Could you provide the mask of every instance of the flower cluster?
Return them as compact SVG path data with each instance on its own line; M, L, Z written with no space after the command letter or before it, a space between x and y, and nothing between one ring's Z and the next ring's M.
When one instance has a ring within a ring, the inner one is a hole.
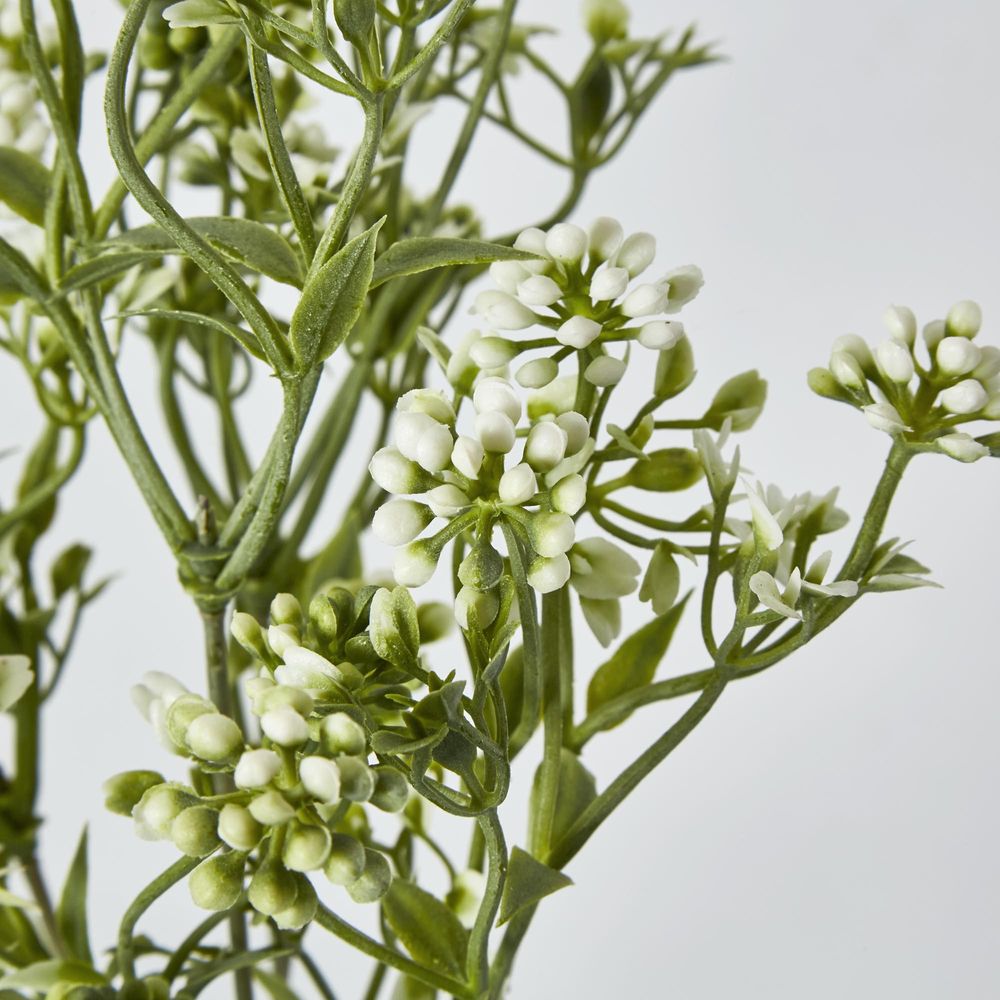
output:
M925 325L922 332L926 361L916 351L917 321L911 309L892 305L884 315L889 337L873 348L855 334L842 337L835 342L828 368L810 371L810 386L819 394L848 403L860 409L875 428L913 443L925 443L959 461L972 462L991 453L987 445L957 427L978 420L1000 420L1000 348L991 345L981 346L974 342L982 324L981 308L974 302L962 301L953 306L944 320L935 320Z

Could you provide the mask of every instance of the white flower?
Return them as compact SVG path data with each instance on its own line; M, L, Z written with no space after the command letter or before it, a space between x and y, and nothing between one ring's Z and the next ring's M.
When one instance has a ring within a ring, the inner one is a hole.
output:
M620 307L621 313L627 317L634 318L665 312L668 302L669 287L664 284L643 284L636 287L628 293Z
M890 305L884 314L883 319L885 325L893 339L909 347L914 346L916 335L916 319L912 310L904 306Z
M533 560L528 569L527 580L530 586L539 593L544 594L554 592L564 586L570 577L571 569L568 557L563 553L550 558L539 556Z
M561 324L556 333L556 338L560 344L580 350L584 349L600 336L602 326L596 321L580 315L574 315Z
M309 739L309 728L304 718L289 705L283 705L265 712L261 718L261 729L268 738L280 746L289 747L301 745Z
M539 472L548 472L564 459L569 441L567 432L554 421L543 421L533 425L528 434L524 452L525 460L531 468Z
M955 432L936 439L935 443L942 452L959 461L969 463L989 455L990 451L988 447L974 440L970 435L959 432Z
M751 576L748 582L749 589L767 608L789 619L800 620L803 615L794 607L800 588L800 581L797 568L793 573L788 585L783 593L773 575L764 571L759 571Z
M891 382L900 385L905 385L912 379L915 370L912 356L908 348L895 339L889 339L879 344L876 349L875 356L877 366L882 375Z
M522 463L504 472L499 482L498 493L502 503L512 506L520 505L532 499L538 491L537 479L533 470L528 464Z
M256 749L243 752L236 766L234 774L234 781L238 788L249 789L261 788L267 785L278 776L281 770L281 759L275 751L268 749Z
M659 351L666 350L676 345L684 333L684 325L678 321L652 321L646 323L641 327L638 337L639 343L646 348Z
M668 288L668 305L665 311L669 313L677 311L696 297L705 282L701 269L694 265L686 265L669 272L660 284L666 284Z
M624 375L627 367L624 361L607 355L603 355L593 359L587 366L584 372L584 378L590 383L599 387L605 387L617 384Z
M474 302L474 311L482 316L490 326L500 330L510 330L514 331L528 328L538 322L534 312L510 294L497 290L486 290L478 294Z
M651 264L656 252L656 240L650 233L640 232L631 235L626 238L613 258L614 265L626 269L631 277L635 278Z
M954 414L965 415L971 414L980 410L985 406L988 399L987 393L981 384L973 379L965 379L957 384L940 392L938 400L945 409Z
M492 411L477 414L475 421L475 430L484 450L491 453L506 454L513 449L516 438L516 432L514 423L508 415L502 412Z
M482 444L478 439L466 436L459 436L454 445L451 458L453 466L462 474L470 479L477 479L484 458L484 449Z
M34 677L29 657L18 654L0 655L0 711L7 711L21 698L31 685Z
M444 470L450 463L453 441L450 430L444 424L437 424L432 428L428 429L420 438L417 448L416 461L426 472L435 473Z
M969 300L963 300L952 306L947 315L946 322L947 332L950 334L970 338L975 337L981 328L982 322L982 314L980 306L976 302Z
M133 686L130 693L133 703L146 720L150 723L161 744L173 753L184 753L187 748L176 743L169 733L166 722L167 711L176 699L189 693L186 687L170 675L160 671L152 671L144 674L142 683Z
M373 533L379 541L392 546L398 546L413 541L433 519L433 515L425 505L410 500L400 499L391 499L375 512L372 522Z
M965 375L975 370L981 361L981 352L979 347L970 340L961 336L945 336L937 346L935 356L938 367L943 374L954 377Z
M573 516L582 509L586 501L586 483L582 476L574 473L561 478L552 488L549 496L554 509Z
M538 358L530 361L521 366L518 370L515 377L518 383L525 388L541 388L549 384L558 374L558 364L550 358Z
M615 300L626 292L630 278L628 271L621 267L605 267L596 273L590 284L591 299L595 303Z
M545 238L545 249L548 256L563 263L572 264L578 263L587 251L588 239L586 232L578 226L568 223L558 223L550 229Z
M591 258L595 260L610 260L618 251L624 236L623 229L619 221L610 217L598 217L591 225L589 236L589 247Z
M517 287L517 296L520 301L531 307L548 307L559 301L563 295L563 291L557 283L550 277L546 275L531 275L522 281Z
M778 520L770 509L759 484L755 488L746 483L747 491L747 497L751 510L751 517L755 542L759 551L769 552L778 549L782 543L784 536Z
M336 762L320 756L305 756L299 763L299 777L305 790L315 799L326 804L334 804L339 800L341 793L341 772Z
M891 404L883 402L866 405L861 409L873 428L892 435L908 430L897 410Z

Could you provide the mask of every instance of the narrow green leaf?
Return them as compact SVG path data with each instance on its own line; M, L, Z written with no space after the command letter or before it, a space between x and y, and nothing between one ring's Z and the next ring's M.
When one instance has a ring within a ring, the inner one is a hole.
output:
M22 988L41 991L48 990L60 983L66 983L84 986L107 986L107 979L88 965L80 963L53 959L36 963L8 974L0 979L0 988Z
M571 879L563 873L553 869L516 845L510 855L507 877L502 896L497 925L502 925L523 909L535 904L550 894L573 884Z
M393 244L376 260L371 284L372 288L396 278L446 266L485 264L503 260L535 260L535 255L499 244L470 239L430 237L414 237Z
M43 225L46 205L51 190L51 177L49 171L35 158L12 147L0 146L0 200L24 219L37 225Z
M89 942L87 915L88 869L87 853L88 833L86 825L83 830L65 882L56 912L56 923L71 958L89 964L93 963Z
M123 317L141 316L175 321L204 327L231 337L253 356L261 360L267 360L255 336L232 323L216 316L180 310L144 309L125 312L119 315Z
M326 262L307 284L291 319L290 338L293 354L304 371L328 359L347 337L361 313L372 278L377 235L383 219L352 240Z
M407 732L387 729L376 731L371 738L372 751L379 754L408 755L423 749L432 748L441 742L448 733L448 726L443 726L434 732L424 737L415 738Z
M469 936L456 915L442 902L413 883L395 878L382 902L383 913L390 927L415 960L440 972L459 977L463 977Z
M164 251L158 250L138 250L122 252L107 253L76 265L68 270L61 280L55 295L62 296L71 292L85 289L125 273L135 266L159 258Z
M31 922L21 910L12 906L2 905L0 909L0 961L20 968L44 959L47 954Z
M590 713L602 705L621 695L650 683L671 641L690 594L689 593L665 614L658 616L624 640L609 660L599 667L590 681L587 694L587 708Z

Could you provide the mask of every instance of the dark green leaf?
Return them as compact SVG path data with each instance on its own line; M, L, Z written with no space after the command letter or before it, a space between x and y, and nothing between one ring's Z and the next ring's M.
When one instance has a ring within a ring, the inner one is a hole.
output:
M347 337L361 313L372 279L377 235L382 224L381 220L369 229L348 243L320 268L306 286L291 320L290 338L293 354L304 371L328 359Z
M469 935L455 914L442 902L413 883L395 878L382 902L383 913L390 927L415 960L435 970L459 977L463 976Z
M444 739L448 732L447 726L443 726L429 735L416 739L406 732L398 732L387 729L380 730L374 733L371 738L371 748L377 754L408 755L423 749L434 747Z
M68 591L81 588L83 577L92 555L92 550L87 546L77 543L64 550L53 563L50 570L50 577L55 598L59 598Z
M86 906L88 889L87 828L84 827L64 885L56 913L56 922L70 957L88 964L93 962L89 942Z
M45 207L50 194L51 180L49 171L35 158L11 147L0 146L0 200L20 216L37 225L44 225Z
M47 954L30 920L18 909L11 907L0 907L0 958L5 962L19 967L29 965L45 958Z
M587 694L587 707L590 712L617 697L650 683L671 641L690 594L688 594L665 614L655 618L624 640L609 660L599 667L590 681Z
M503 924L521 910L538 902L545 897L565 887L572 885L572 880L564 874L551 868L516 845L510 855L507 877L502 896L497 925Z
M376 260L371 284L373 288L395 278L446 266L484 264L504 260L536 260L535 255L499 244L470 239L430 237L416 237L393 244Z

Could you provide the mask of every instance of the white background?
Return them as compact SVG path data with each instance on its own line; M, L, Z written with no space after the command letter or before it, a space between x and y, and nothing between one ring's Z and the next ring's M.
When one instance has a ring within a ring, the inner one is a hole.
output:
M997 506L1000 468L928 457L913 464L891 517L891 533L917 539L912 549L946 589L870 598L793 660L733 688L694 736L635 794L569 869L577 885L546 902L523 950L514 981L514 997L757 998L988 998L998 991L1000 911L996 625ZM748 466L791 491L843 485L842 504L857 515L876 480L888 442L855 413L812 396L803 381L808 368L825 362L832 338L849 330L878 341L885 305L907 302L923 321L940 316L958 298L976 297L986 312L985 340L997 341L1000 117L998 113L1000 7L979 2L734 3L721 0L635 1L636 34L695 21L731 60L679 76L655 106L624 156L595 178L575 219L608 213L659 236L659 268L697 261L707 285L685 316L700 368L699 380L672 414L694 416L724 377L756 365L772 380L768 411L743 447ZM99 549L98 568L119 578L86 621L76 660L52 705L46 744L45 854L58 883L82 822L92 823L95 940L103 945L135 889L175 857L172 847L135 841L126 821L102 813L98 786L123 766L171 767L131 708L126 690L145 669L165 669L199 686L198 622L175 581L170 560L103 430L95 431L86 468L69 492L59 527L63 543L79 537ZM497 232L540 218L560 195L559 178L483 127L458 187ZM677 709L660 705L589 747L586 762L605 783L667 725ZM522 20L564 26L565 37L544 47L567 71L583 53L576 2L523 0ZM3 448L19 442L35 417L21 375L8 364L2 370ZM168 454L152 405L152 365L139 341L126 353L129 384L160 452ZM112 0L82 0L83 24L90 46L109 49L121 8ZM426 190L434 184L441 144L455 117L418 132L416 184ZM315 934L317 947L347 997L359 995L362 970L344 948ZM177 941L195 919L182 889L161 905L156 934ZM86 154L98 192L110 177L94 93ZM547 101L526 84L517 87L526 127L557 135ZM688 630L671 651L677 673L706 665L694 634ZM265 391L250 423L265 434L275 400ZM523 828L523 802L514 801L506 816L512 842ZM340 104L327 118L331 132L356 129ZM601 660L596 645L580 639L582 673ZM369 565L386 565L388 554L371 545ZM635 607L626 624L636 625L649 613ZM643 391L649 373L635 372L636 392Z

